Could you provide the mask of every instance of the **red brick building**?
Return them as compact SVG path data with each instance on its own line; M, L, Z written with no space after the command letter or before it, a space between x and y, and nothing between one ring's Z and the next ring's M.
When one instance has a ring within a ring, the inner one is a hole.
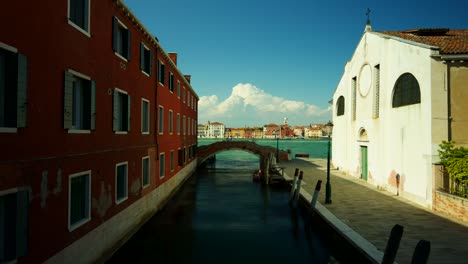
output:
M121 241L154 214L175 189L195 170L196 129L198 96L190 85L190 76L185 76L177 69L177 54L167 54L158 42L121 1L68 0L51 3L38 1L29 2L27 9L22 2L9 1L3 4L0 19L0 179L0 262L16 261L20 263L43 262L92 262L109 256Z

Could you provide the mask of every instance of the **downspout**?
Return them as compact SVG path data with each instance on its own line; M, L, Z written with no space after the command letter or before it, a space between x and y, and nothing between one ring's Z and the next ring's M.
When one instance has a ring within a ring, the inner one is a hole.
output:
M450 63L451 62L447 61L447 127L448 137L448 141L451 141L452 139L452 127L451 106L451 88L450 68Z

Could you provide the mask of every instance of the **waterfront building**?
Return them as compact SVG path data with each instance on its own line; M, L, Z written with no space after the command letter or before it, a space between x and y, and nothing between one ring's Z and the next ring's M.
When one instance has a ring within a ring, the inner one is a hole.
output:
M271 139L279 138L281 135L281 128L279 125L272 123L269 124L264 126L263 128L263 132L264 138Z
M234 138L245 138L245 129L243 128L230 128L231 137Z
M305 134L307 138L319 138L323 136L323 131L321 127L319 126L310 126L305 129Z
M26 9L23 2L9 1L2 4L0 47L0 142L2 149L0 161L0 262L34 263L95 262L105 257L160 208L170 195L196 168L195 151L198 97L190 84L190 76L184 76L177 67L177 54L166 53L158 41L120 0L71 0L55 2L52 6L40 1L31 1Z
M305 127L303 126L295 126L293 129L294 136L297 137L301 137L299 138L305 137L304 130L305 132Z
M433 185L433 174L439 161L438 146L443 140L453 140L462 146L468 146L468 91L465 86L468 81L468 30L456 30L439 28L373 32L369 23L350 61L346 63L343 74L333 95L333 165L341 170L381 188L397 193L397 185L401 196L427 207L433 207L436 191Z
M260 139L264 137L263 130L263 128L261 127L254 127L253 129L253 133L252 137L255 138Z
M197 127L198 134L197 132L198 138L204 138L208 135L206 135L207 130L207 126L203 124L198 124Z
M225 126L223 123L217 122L212 122L208 121L207 137L210 138L224 138L225 134Z

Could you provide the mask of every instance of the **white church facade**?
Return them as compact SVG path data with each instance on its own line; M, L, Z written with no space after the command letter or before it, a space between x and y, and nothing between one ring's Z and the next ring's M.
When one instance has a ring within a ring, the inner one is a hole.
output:
M439 162L438 152L439 144L444 140L453 140L461 145L468 146L468 48L468 30L430 29L421 29L402 31L372 32L369 23L350 61L346 63L344 72L333 95L333 121L332 162L336 168L370 183L380 188L396 193L423 206L432 207L434 191L433 178L434 164ZM397 175L399 175L399 187L397 191Z

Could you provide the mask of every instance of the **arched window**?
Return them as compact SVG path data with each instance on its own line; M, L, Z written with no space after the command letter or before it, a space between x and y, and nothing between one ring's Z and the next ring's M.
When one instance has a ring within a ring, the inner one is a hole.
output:
M393 91L393 95L392 106L393 108L410 105L417 104L421 102L420 94L420 90L418 82L414 76L410 73L403 73L397 80L394 87Z
M344 114L345 107L344 105L345 101L343 96L340 96L338 99L336 107L337 109L337 116L345 115Z

